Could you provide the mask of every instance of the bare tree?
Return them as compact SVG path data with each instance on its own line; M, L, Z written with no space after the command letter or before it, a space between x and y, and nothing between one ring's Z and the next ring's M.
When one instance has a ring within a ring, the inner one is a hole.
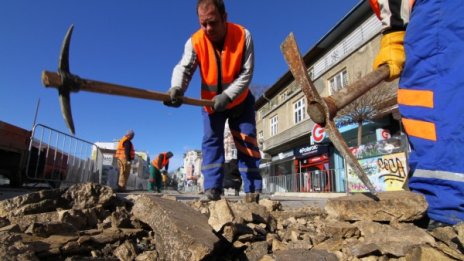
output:
M344 126L352 124L358 124L357 144L359 147L362 143L362 123L373 121L382 117L387 113L391 112L391 108L396 104L397 92L397 80L392 82L384 82L370 90L338 112L335 118L338 126Z
M270 86L258 84L253 83L250 85L250 89L255 97L257 98L261 96L269 87Z

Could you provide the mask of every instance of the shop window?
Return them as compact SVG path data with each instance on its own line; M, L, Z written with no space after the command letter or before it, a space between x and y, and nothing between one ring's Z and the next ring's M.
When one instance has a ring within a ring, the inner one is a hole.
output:
M294 167L293 160L290 159L279 161L271 164L271 176L285 176L294 174Z

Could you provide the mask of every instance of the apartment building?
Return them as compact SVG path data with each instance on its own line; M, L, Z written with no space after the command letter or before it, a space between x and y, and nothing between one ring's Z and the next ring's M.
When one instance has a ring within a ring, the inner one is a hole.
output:
M256 100L256 114L258 142L263 156L261 171L267 183L276 183L275 177L286 177L282 184L275 186L286 191L331 191L342 192L347 190L347 169L343 159L326 136L323 130L310 119L306 110L306 99L299 86L295 84L293 76L289 70ZM379 49L381 24L372 12L367 1L363 1L358 4L344 17L318 42L303 56L309 75L321 96L328 96L361 78L372 70L372 63ZM373 120L362 124L362 144L372 143L401 133L396 103L396 90L398 81L382 83L382 93L374 91L369 94L376 99L363 99L370 103L376 103L377 108L374 113ZM342 120L336 120L340 125L339 129L349 146L357 147L358 124L346 124L342 127ZM300 50L308 50L306 46L300 46ZM295 35L297 42L299 35ZM271 192L279 189L273 188Z

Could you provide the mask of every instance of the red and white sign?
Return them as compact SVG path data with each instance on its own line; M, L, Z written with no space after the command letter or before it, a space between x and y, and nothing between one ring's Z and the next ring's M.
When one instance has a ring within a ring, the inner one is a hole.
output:
M326 135L325 128L321 127L319 124L315 124L311 132L311 141L315 143L319 143L324 139Z
M390 139L391 137L390 131L388 129L384 129L378 128L380 129L376 129L376 135L377 141Z

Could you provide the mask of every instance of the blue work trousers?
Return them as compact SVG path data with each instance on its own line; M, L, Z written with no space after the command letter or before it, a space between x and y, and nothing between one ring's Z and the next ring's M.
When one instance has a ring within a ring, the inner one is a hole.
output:
M256 137L256 125L254 105L255 99L251 92L242 103L231 109L221 112L215 112L208 114L204 109L202 111L204 134L202 144L202 172L204 176L204 190L215 188L213 189L223 190L224 169L224 130L227 119L237 150L237 158L239 170L242 178L245 193L252 192L257 192L262 190L262 178L259 172L260 154Z

